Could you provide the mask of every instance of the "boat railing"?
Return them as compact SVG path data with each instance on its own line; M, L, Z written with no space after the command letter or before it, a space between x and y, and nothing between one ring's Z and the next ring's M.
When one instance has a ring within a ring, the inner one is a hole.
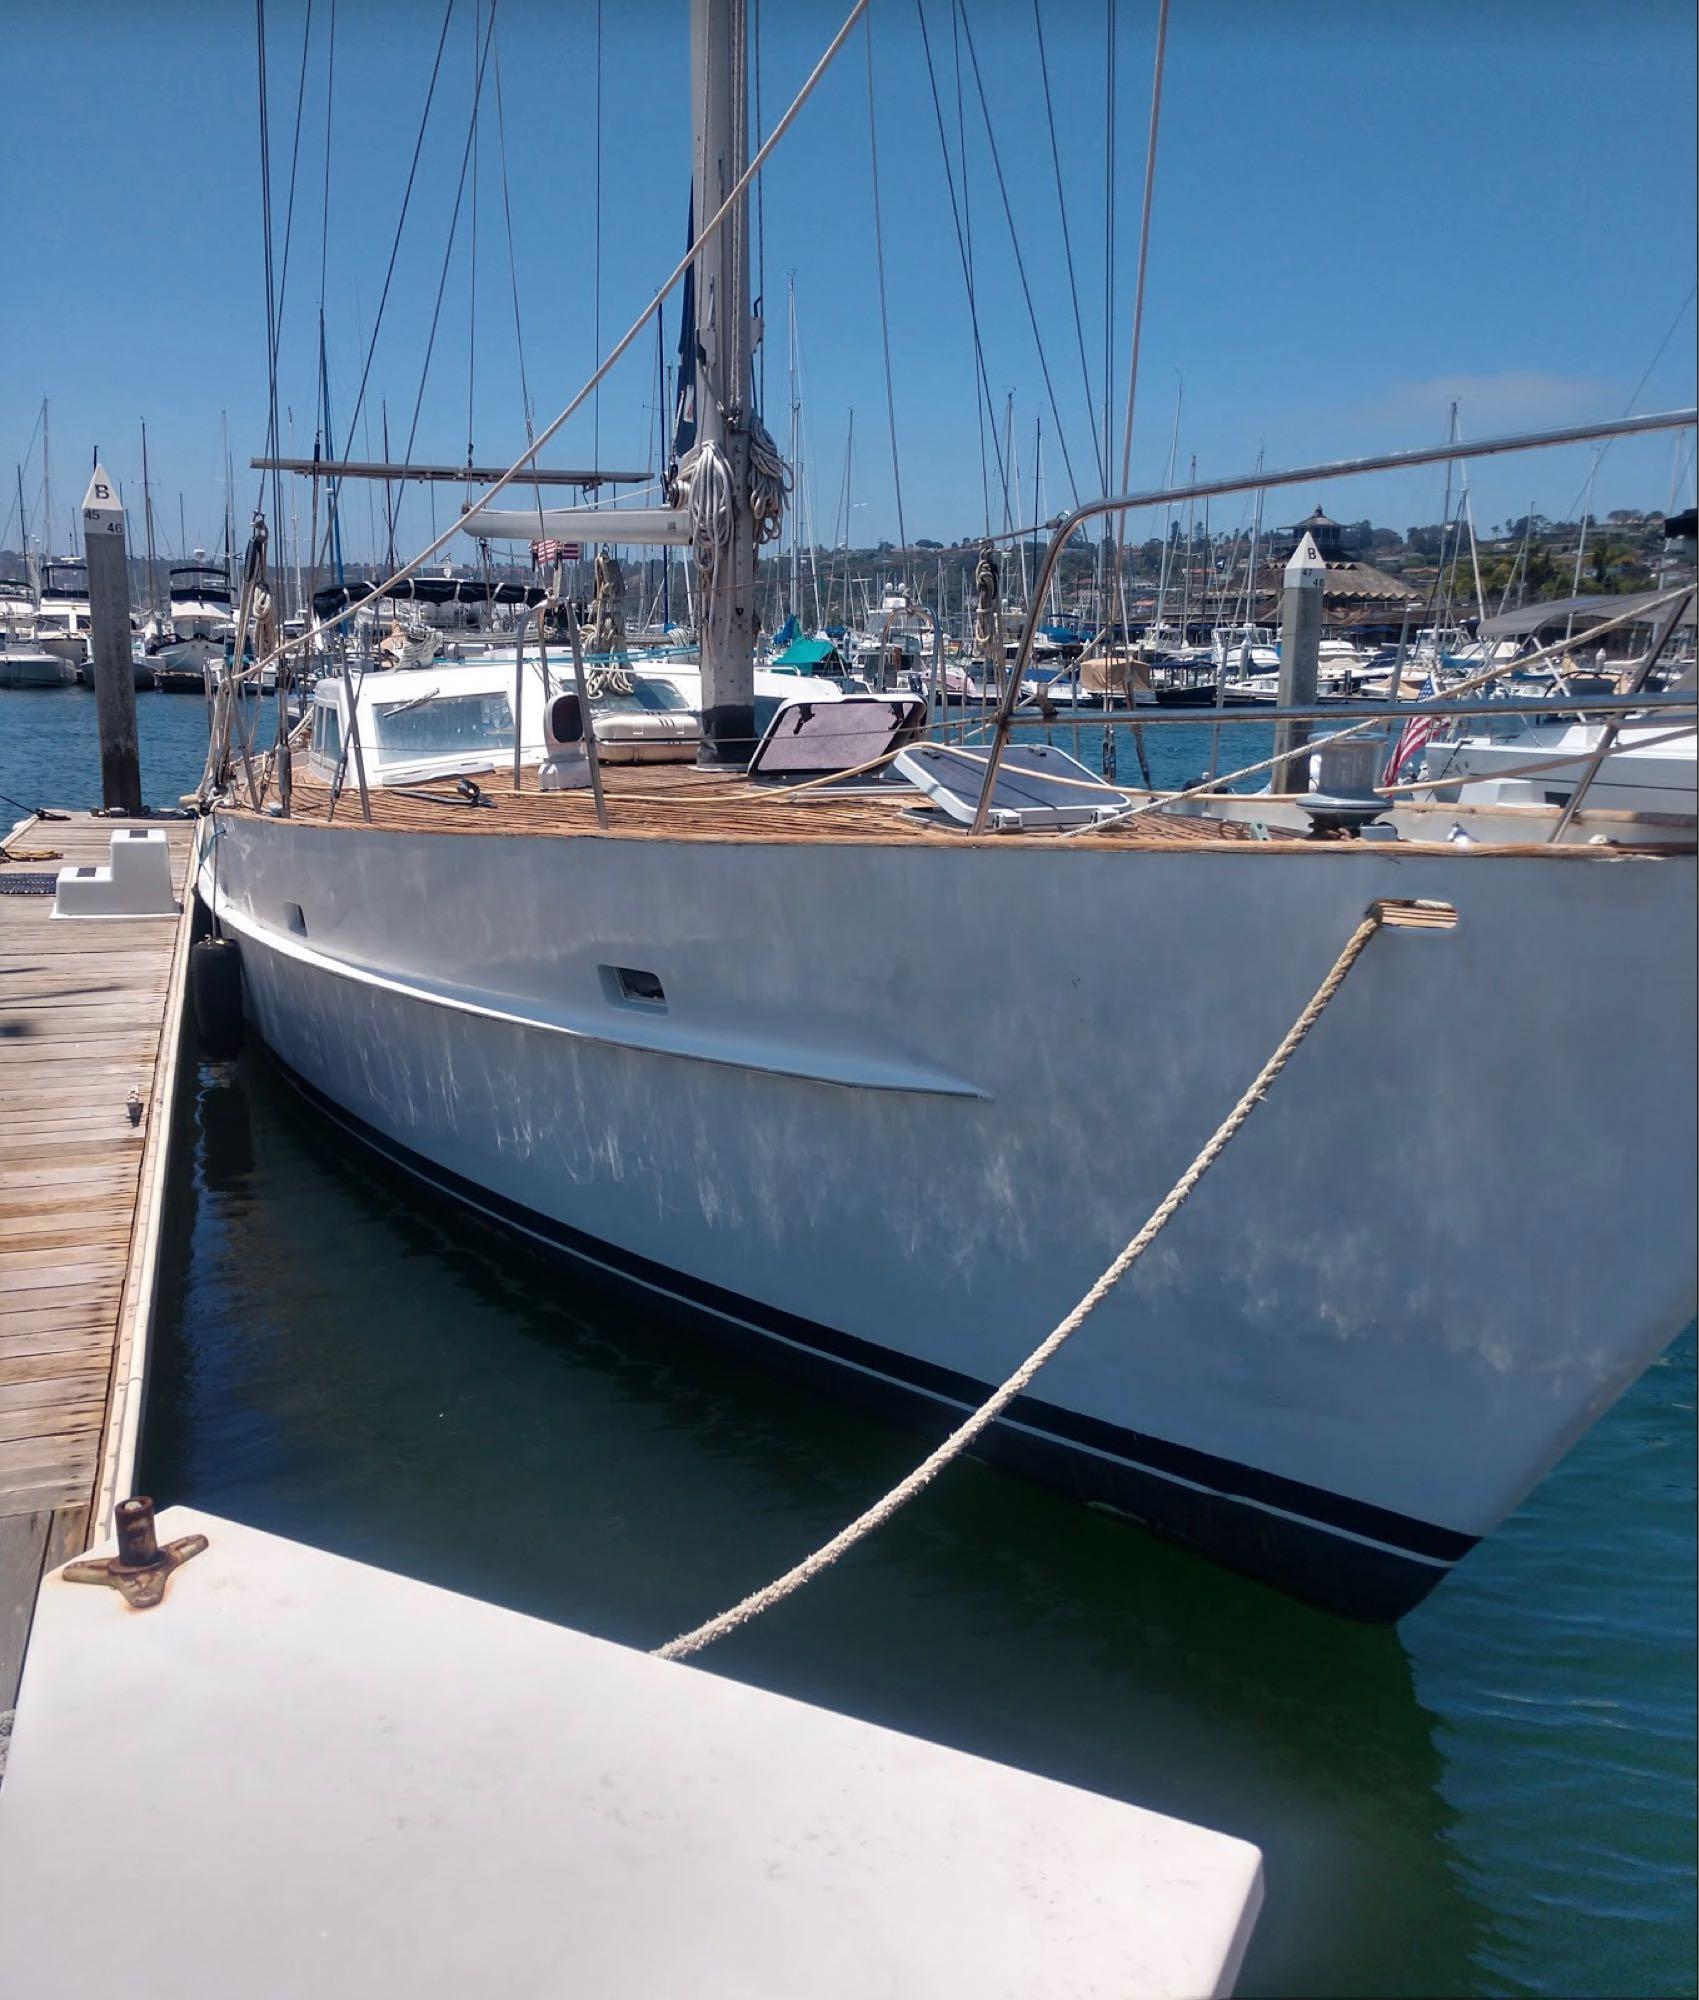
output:
M1015 659L1006 672L972 830L983 833L1018 706L1043 607L1063 552L1086 523L1107 515L1121 515L1145 508L1168 507L1182 501L1230 496L1369 473L1412 469L1429 465L1641 433L1691 428L1699 421L1699 409L1687 409L1465 442L1459 441L1273 472L1261 470L1224 479L1201 481L1096 499L1079 505L1056 522L1038 570ZM1160 711L1140 711L1133 719L1142 723Z
M1557 713L1567 718L1608 717L1643 711L1699 712L1699 691L1680 690L1661 693L1640 692L1595 695L1491 697L1429 698L1418 701L1376 703L1360 699L1298 705L1258 705L1254 710L1142 707L1093 708L1083 716L1066 718L1068 726L1084 729L1105 726L1263 728L1280 721L1335 721L1348 714L1353 725L1383 721L1407 722L1415 715L1449 718L1483 717L1503 721L1508 714L1518 718ZM944 721L943 728L978 730L994 726L997 711L987 708L976 718ZM1014 717L1017 727L1051 720L1030 700L1020 705Z

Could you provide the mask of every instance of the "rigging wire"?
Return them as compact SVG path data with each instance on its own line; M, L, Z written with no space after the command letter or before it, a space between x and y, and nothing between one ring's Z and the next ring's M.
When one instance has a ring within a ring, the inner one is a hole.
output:
M334 101L334 71L337 0L331 0L327 39L327 59L325 137L323 160L321 217L321 248L319 272L318 303L322 320L325 297L328 243L328 229Z
M325 351L325 298L328 252L329 201L334 120L334 71L336 36L336 0L330 0L327 45L325 128L322 169L321 234L317 312L319 381L315 388L314 457L318 458L328 419L328 369ZM308 573L304 583L308 610L316 584L319 559L317 524L320 475L315 471L311 488ZM328 499L326 537L327 550L331 542L331 526L335 517L335 482L326 489Z
M282 253L279 265L275 309L268 311L268 456L276 457L279 451L278 378L281 336L291 251L314 3L307 0L304 16ZM269 190L269 142L263 0L257 0L262 142L262 196L266 209L266 235L269 250L271 227L271 206ZM273 503L272 511L281 550L283 533L281 471L274 468L271 474ZM266 474L260 473L254 511L263 505Z
M764 201L764 176L758 176L755 185L756 200L757 304L763 322L757 357L757 411L764 419L766 398L765 273ZM754 86L755 142L758 151L763 137L761 0L753 0Z
M844 19L773 130L696 235L694 241L581 388L476 501L481 510L524 475L525 469L576 413L626 353L708 243L746 196L748 187L795 122L866 11L870 0L853 0ZM368 586L365 597L347 602L340 610L316 622L302 638L309 643L340 627L365 607L417 573L460 528L458 520L387 576ZM257 660L245 671L256 676L277 656L273 652Z
M34 424L19 464L19 479L21 488L22 468L28 464L42 426L42 409L38 407ZM26 558L26 576L27 572L28 519L26 514L20 521L20 530L22 550ZM14 510L23 513L22 500L14 503Z
M1115 97L1118 65L1116 0L1105 0L1105 86L1104 293L1102 407L1102 433L1106 491L1111 436L1111 408L1114 344L1116 236L1116 136ZM1103 567L1104 544L1109 538L1099 538L1096 570L1099 618L1107 625L1108 589Z
M979 451L985 531L990 534L989 476L986 452L986 411L991 398L979 322L969 242L965 234L963 212L967 192L964 172L961 208L958 204L956 185L924 9L923 0L915 0L957 244L966 289L976 368L975 399L979 433Z
M1170 0L1160 0L1141 212L1141 222L1135 278L1134 311L1122 447L1121 490L1127 491L1148 261L1149 235ZM1117 515L1115 545L1115 589L1123 630L1127 629L1124 558L1126 510ZM1131 733L1135 752L1147 789L1151 781L1142 728L1134 724ZM1188 577L1191 550L1188 545Z
M973 246L965 108L962 84L960 0L951 0L952 50L959 168L962 190L965 255L969 271L973 269ZM984 481L984 453L985 433L989 431L996 452L1001 483L1006 489L1007 477L997 439L995 411L987 375L984 384L984 403L980 414L982 475ZM991 529L988 482L985 499L985 531L988 536Z
M1098 432L1089 367L1086 356L1083 326L1056 130L1040 0L1033 0L1034 23L1061 228L1084 392L1093 448L1104 490L1107 491L1108 470L1106 453Z
M1134 310L1123 433L1120 478L1121 491L1128 490L1134 415L1148 260L1148 249L1170 0L1160 0L1141 214L1141 222L1135 280Z
M1074 504L1080 505L1080 496L1055 395L1046 353L1039 326L988 106L966 6L963 0L961 19L993 166L1007 223L1023 296Z
M492 49L503 209L524 430L528 444L534 437L534 410L528 383L517 272L517 263L510 195L499 43L499 34L492 40ZM533 481L541 538L543 504L540 482Z
M277 456L278 420L277 364L278 350L278 304L274 269L273 214L265 10L264 0L255 0L257 52L258 123L262 217L263 264L266 304L269 415L267 456ZM260 474L259 499L263 503L265 474Z
M1626 402L1622 414L1626 416L1633 413L1634 406L1699 290L1697 286L1691 287L1678 308L1658 346ZM1600 461L1615 440L1610 437L1596 452L1592 468L1570 509L1572 517L1581 505L1584 496L1591 487Z
M415 182L456 0L445 0L445 8L423 110L375 317L353 409L348 420L347 437L342 455L345 459L350 455L360 413L364 406L374 354L382 324Z
M445 291L478 123L478 112L496 16L496 0L491 0L489 23L484 34L474 82L473 101L452 214L444 252L420 379L402 465L411 464ZM388 511L388 532L392 548L401 496L399 484L394 505ZM433 529L435 525L434 490L431 494Z
M593 354L601 351L600 328L602 264L603 114L603 0L596 0L595 21L594 160L593 285ZM592 467L600 471L600 388L598 384L592 399Z
M871 16L868 12L863 19L866 59L868 122L875 245L888 420L899 541L902 548L903 573L906 586L908 575L908 544L903 506L891 356L878 171Z
M481 89L475 96L471 119L471 199L469 229L467 427L466 462L469 469L474 463L474 422L476 363L477 241L480 128L479 114ZM475 56L479 49L481 0L474 0L473 19L473 49ZM491 0L491 21L492 29L496 0ZM480 58L478 74L481 87L483 64ZM466 498L471 499L471 484L468 480Z

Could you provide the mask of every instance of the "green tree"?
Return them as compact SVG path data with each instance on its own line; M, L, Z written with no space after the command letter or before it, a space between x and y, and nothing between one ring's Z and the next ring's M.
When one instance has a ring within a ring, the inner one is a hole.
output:
M1593 545L1590 566L1595 588L1602 593L1630 588L1634 580L1622 573L1625 565L1635 561L1636 551L1628 545L1602 538Z

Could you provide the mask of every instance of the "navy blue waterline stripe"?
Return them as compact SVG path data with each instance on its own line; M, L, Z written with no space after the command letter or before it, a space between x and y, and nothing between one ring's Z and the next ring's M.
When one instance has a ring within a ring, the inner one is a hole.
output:
M963 1373L862 1339L706 1282L579 1231L427 1159L383 1134L330 1099L268 1049L268 1054L305 1098L391 1161L444 1192L646 1289L667 1293L701 1309L972 1409L985 1400L992 1388ZM1012 1405L1007 1418L1065 1443L1076 1444L1144 1469L1193 1482L1229 1498L1264 1504L1312 1522L1441 1563L1455 1563L1476 1546L1478 1538L1077 1412L1024 1395Z

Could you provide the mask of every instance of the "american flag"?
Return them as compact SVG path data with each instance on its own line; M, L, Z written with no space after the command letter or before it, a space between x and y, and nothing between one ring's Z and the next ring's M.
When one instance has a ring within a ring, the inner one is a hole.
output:
M1438 729L1442 718L1434 714L1415 714L1406 722L1383 775L1382 784L1395 785L1405 765L1423 749ZM1420 700L1432 700L1440 692L1431 669L1424 682Z
M534 567L547 567L557 562L576 561L581 557L582 547L580 543L553 539L546 539L532 542L531 549Z

